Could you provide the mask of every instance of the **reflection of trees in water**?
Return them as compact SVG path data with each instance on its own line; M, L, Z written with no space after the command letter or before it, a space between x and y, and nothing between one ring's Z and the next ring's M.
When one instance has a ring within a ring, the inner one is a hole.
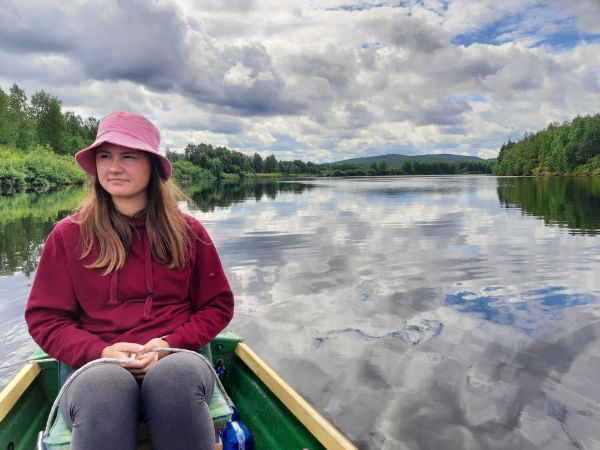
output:
M253 198L258 202L264 197L271 199L275 199L279 193L301 193L309 189L314 189L314 185L297 182L282 182L277 180L261 179L247 179L239 182L223 182L219 183L211 182L190 186L185 189L186 194L194 201L196 207L205 212L214 211L215 207L227 207L233 204L243 202L248 199Z
M73 188L43 194L25 193L4 197L0 196L0 269L0 275L8 275L18 271L29 274L35 271L45 240L56 222L74 211L85 195L85 189ZM271 180L247 180L242 182L208 183L189 187L186 192L203 212L212 211L216 207L224 207L253 198L259 201L264 197L275 199L279 192L287 192L300 193L315 186L295 182L288 183Z
M42 194L24 193L6 197L0 197L0 261L0 275L7 275L19 271L29 274L35 271L44 241L56 222L72 212L85 195L85 190L78 188L73 188Z
M566 224L573 233L598 234L600 229L600 177L536 177L534 178L498 178L498 194L500 202L507 208L518 208L527 213L543 218L546 224Z

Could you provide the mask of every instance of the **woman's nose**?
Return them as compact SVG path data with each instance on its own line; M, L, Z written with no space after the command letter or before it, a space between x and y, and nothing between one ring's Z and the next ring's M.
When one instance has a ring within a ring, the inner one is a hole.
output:
M112 172L119 172L122 170L122 166L121 162L119 158L111 158L109 167L109 171Z

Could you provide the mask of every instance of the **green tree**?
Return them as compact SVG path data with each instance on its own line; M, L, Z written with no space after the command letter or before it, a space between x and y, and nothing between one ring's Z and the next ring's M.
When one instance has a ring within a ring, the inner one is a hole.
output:
M39 90L31 97L32 115L36 119L37 128L38 142L43 145L50 145L53 150L58 153L69 153L64 144L65 123L61 111L61 101L57 98L48 94L44 90Z
M252 161L252 167L255 173L262 173L263 171L263 160L261 156L257 153L254 153L254 155Z
M263 164L264 172L267 173L273 173L277 172L278 168L278 163L274 155L269 155L264 161L264 166Z
M8 99L7 114L7 124L5 132L5 138L8 145L24 148L33 143L31 133L32 127L29 123L28 116L27 96L24 91L15 83L11 87Z
M216 158L211 158L209 159L207 164L207 168L212 175L217 179L219 180L223 178L223 164L220 159L215 157Z
M90 116L84 121L84 125L83 125L86 132L88 142L92 143L95 139L97 134L99 123L98 119L95 118Z
M8 144L10 125L8 115L8 110L9 98L7 94L0 88L0 144Z
M70 111L67 111L63 117L65 127L64 140L64 145L65 153L69 154L73 154L77 151L87 146L88 142L89 142L86 130L82 118Z

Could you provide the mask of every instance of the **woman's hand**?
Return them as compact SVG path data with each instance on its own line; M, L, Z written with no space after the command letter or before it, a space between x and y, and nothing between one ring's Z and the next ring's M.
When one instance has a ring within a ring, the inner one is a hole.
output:
M135 354L139 353L143 350L143 346L139 344L126 342L119 342L104 348L101 353L101 358L129 359Z
M170 348L169 343L163 339L159 338L154 338L144 345L142 351L141 349L140 354L144 354L150 352L158 354L158 360L169 354L169 352L152 352L156 348Z
M104 358L129 359L135 356L135 360L129 363L118 364L130 371L136 377L141 378L158 359L159 355L153 352L148 353L144 353L144 346L139 344L123 342L119 342L106 347L102 350L101 357Z
M168 355L170 352L158 352L152 351L156 348L164 347L168 348L170 347L168 343L162 339L158 338L154 338L143 346L138 346L142 349L137 351L137 361L130 365L124 366L135 376L139 378L143 377L153 365L161 358Z

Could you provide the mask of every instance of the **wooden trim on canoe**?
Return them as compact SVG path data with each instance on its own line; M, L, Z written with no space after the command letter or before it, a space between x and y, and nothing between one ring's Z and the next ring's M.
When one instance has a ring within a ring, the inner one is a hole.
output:
M39 364L35 363L26 363L23 367L5 388L0 393L0 422L5 418L22 395L28 388L41 371Z
M356 450L355 446L291 387L272 369L244 342L238 342L234 352L279 399L321 443L327 450Z

